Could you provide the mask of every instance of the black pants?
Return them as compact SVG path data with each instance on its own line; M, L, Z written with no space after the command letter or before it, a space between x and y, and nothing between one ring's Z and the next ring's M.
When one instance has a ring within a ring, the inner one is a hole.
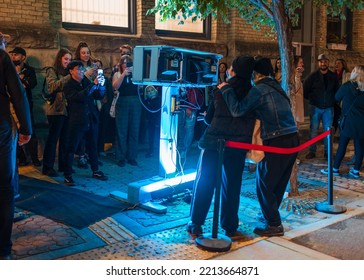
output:
M11 252L12 245L11 238L14 213L14 188L18 186L16 170L16 141L17 143L16 131L12 129L11 125L2 119L0 125L0 153L1 157L0 162L0 257L8 256Z
M297 153L293 154L282 154L268 153L266 152L263 160L258 164L256 180L258 200L260 204L262 212L267 221L270 226L278 226L281 224L281 220L279 212L279 207L281 203L291 174L292 168L297 156ZM299 145L298 134L294 133L263 141L263 145L285 148L295 147Z
M226 149L224 153L223 164L221 199L221 226L228 232L233 232L237 230L239 224L238 211L240 200L241 181L244 168L246 151L233 149ZM194 184L194 190L193 199L191 205L191 220L194 224L203 225L210 207L216 186L218 162L219 155L217 150L210 150L206 149L201 152L197 170L196 178Z
M47 171L54 168L54 164L56 156L56 151L57 143L58 141L58 169L63 172L65 164L66 146L67 133L68 121L68 117L64 115L48 115L47 118L49 126L48 136L46 142L43 155L43 171Z
M350 137L347 137L342 134L340 136L339 144L335 157L333 167L337 169L339 169L340 166L343 159L345 155L348 144L351 139ZM356 138L352 140L354 141L354 142L355 154L354 152L355 158L354 169L360 171L361 168L364 155L364 139Z
M92 171L98 171L98 162L97 143L98 127L98 123L91 122L90 120L89 124L69 124L68 139L66 157L66 162L64 174L66 176L70 176L72 173L72 168L74 156L82 138L85 136L86 149L88 152L91 167Z

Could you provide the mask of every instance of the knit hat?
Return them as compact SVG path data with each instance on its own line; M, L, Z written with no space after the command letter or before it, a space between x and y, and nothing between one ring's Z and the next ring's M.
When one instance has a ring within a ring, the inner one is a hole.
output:
M251 78L255 62L253 57L247 56L240 56L236 58L235 58L232 63L232 67L237 77L250 79Z
M254 71L261 74L265 76L269 76L273 75L273 68L270 59L265 57L264 57L257 59L255 62Z

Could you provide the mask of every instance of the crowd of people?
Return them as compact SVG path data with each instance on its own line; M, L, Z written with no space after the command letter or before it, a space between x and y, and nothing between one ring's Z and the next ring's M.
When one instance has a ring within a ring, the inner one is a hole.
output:
M25 90L30 108L33 133L30 142L17 148L17 162L19 166L25 166L31 163L37 167L41 167L42 174L52 177L58 177L63 172L65 185L72 186L77 184L72 175L77 172L73 167L74 159L77 159L77 167L86 169L91 168L93 178L101 180L108 180L107 176L98 168L103 164L99 159L99 155L105 155L105 144L111 143L111 147L106 151L115 155L115 164L123 168L127 164L138 167L137 157L142 137L146 139L148 147L145 157L150 157L158 152L158 144L161 109L161 87L135 85L132 81L133 61L133 48L127 44L120 47L120 57L118 62L111 68L110 75L105 75L102 61L94 56L89 45L85 42L80 42L73 53L65 48L61 48L56 54L53 65L45 67L45 76L43 91L47 92L46 102L44 107L48 125L48 131L44 147L42 160L39 159L38 152L39 146L34 127L33 96L32 90L37 84L36 70L26 62L27 55L24 48L18 46L9 52L11 58ZM186 160L186 154L194 139L194 131L198 113L204 102L204 96L200 90L192 88L180 88L180 111L178 115L178 146L180 167L176 162L176 168L182 168Z
M158 136L160 123L161 93L160 87L135 85L132 80L133 64L133 48L127 44L120 47L120 60L112 69L110 77L105 77L102 61L94 57L88 44L81 41L74 52L62 47L57 53L52 66L47 67L44 86L48 93L45 111L48 123L48 133L41 161L38 155L38 140L35 132L32 89L37 85L36 71L26 62L27 52L19 45L7 53L5 49L8 36L0 33L0 94L2 110L0 131L2 140L0 148L5 160L1 160L0 191L0 258L8 258L11 248L11 228L14 210L14 198L17 194L18 180L17 168L31 163L38 167L42 166L42 174L52 177L59 176L58 172L63 173L65 186L75 186L73 163L78 156L78 167L87 169L90 164L92 178L105 181L109 179L100 169L99 155L104 153L105 143L111 141L115 154L115 161L118 166L138 166L137 159L143 113L145 117L148 136L148 148L145 156L150 157L157 152L155 140ZM304 120L304 99L309 100L310 138L317 137L322 122L322 131L332 127L340 133L339 147L335 156L333 174L339 176L339 169L350 140L354 140L355 154L353 158L354 164L348 175L358 180L364 155L364 66L356 66L350 73L344 60L339 58L335 63L335 72L329 69L329 57L321 53L317 59L319 68L303 78L304 66L303 57L294 57L294 83L290 98L281 86L281 76L280 58L273 65L268 57L236 56L230 67L224 62L219 64L218 85L213 88L208 107L204 108L204 92L194 88L180 89L181 97L178 132L178 145L180 159L184 160L194 137L195 126L199 112L203 112L206 124L203 133L198 142L201 152L194 184L191 206L191 219L186 230L195 238L203 233L203 227L214 193L218 163L218 139L251 143L256 120L260 120L260 136L264 145L285 148L299 146L299 129ZM257 195L261 210L258 218L265 226L255 228L254 233L264 236L282 236L284 232L279 210L294 165L297 161L297 153L285 155L266 152L263 158L257 165L256 174ZM223 158L221 213L221 226L230 238L236 240L245 236L238 230L239 222L238 212L242 176L248 151L225 148ZM317 144L312 144L306 159L316 158ZM324 158L328 153L328 142L324 142ZM328 174L328 169L321 169L321 173ZM54 168L57 160L58 173Z

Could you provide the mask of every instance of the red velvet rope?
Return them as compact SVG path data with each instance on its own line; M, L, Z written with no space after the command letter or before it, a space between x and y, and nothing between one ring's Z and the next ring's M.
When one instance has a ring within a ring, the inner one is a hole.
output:
M266 152L281 154L291 154L296 153L308 147L314 143L324 138L328 135L330 134L330 130L327 130L327 131L304 143L296 147L290 148L286 148L267 146L252 144L238 142L230 141L226 141L225 143L225 147L241 149L252 150L258 150Z

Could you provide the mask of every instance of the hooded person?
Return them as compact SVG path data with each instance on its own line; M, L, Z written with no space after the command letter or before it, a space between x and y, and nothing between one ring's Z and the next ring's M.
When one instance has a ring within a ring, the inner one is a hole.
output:
M274 74L273 68L271 62L269 58L263 57L256 60L254 66L254 70L255 72L260 74L260 75L268 77L269 76L273 76Z
M291 110L290 101L288 97L280 85L273 77L273 69L269 58L260 58L255 61L254 70L254 81L255 85L249 92L246 98L242 101L229 91L222 88L223 97L230 111L234 117L243 117L249 114L254 113L261 122L261 127L260 131L264 146L270 146L284 148L290 148L298 146L298 130ZM285 154L265 153L265 157L257 164L257 194L265 223L263 227L256 227L254 231L256 234L264 236L280 236L284 235L284 230L279 212L279 207L282 201L294 162L296 161L297 153L291 154Z
M244 79L250 79L255 65L255 61L253 57L247 56L240 56L236 58L235 58L232 63L232 70L235 72L236 76L236 77Z
M217 181L216 173L219 167L219 155L217 147L220 139L249 143L251 143L252 134L255 122L255 117L251 115L240 118L234 118L231 114L223 99L221 90L215 89L213 101L210 104L205 117L205 121L208 126L204 134L199 141L199 146L202 151L198 165L196 179L194 183L192 203L191 204L191 220L187 226L187 231L194 237L201 235L203 231L202 227L205 221L212 199ZM225 147L223 159L223 166L221 200L221 227L224 229L227 236L234 240L244 238L243 233L238 230L239 224L238 210L240 201L241 180L245 164L246 150L238 150ZM254 60L252 57L243 56L235 58L228 72L230 77L228 81L221 84L224 85L224 90L229 90L234 96L240 100L245 98L252 86L250 83L254 65Z

